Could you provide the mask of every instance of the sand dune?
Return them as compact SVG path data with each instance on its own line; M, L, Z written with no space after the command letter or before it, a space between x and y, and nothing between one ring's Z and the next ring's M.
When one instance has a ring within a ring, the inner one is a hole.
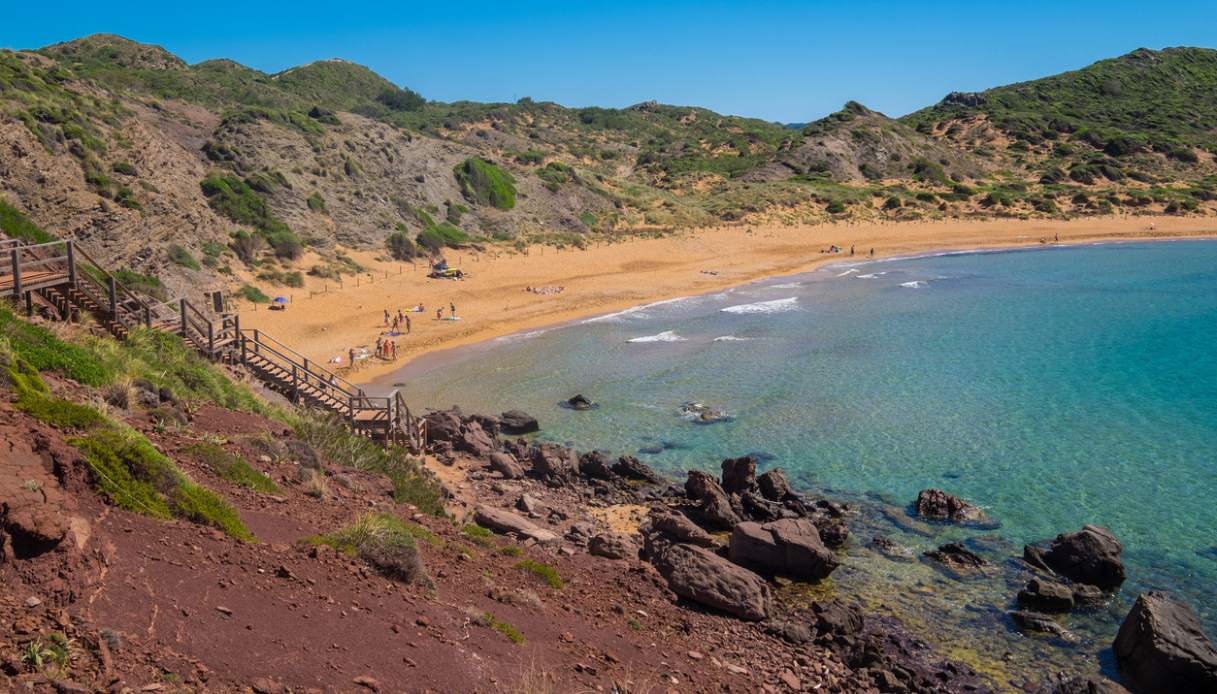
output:
M847 261L850 244L856 246L855 260L865 260L873 246L877 258L941 250L1038 245L1059 239L1061 243L1217 236L1217 221L1208 218L1108 217L1066 221L1042 220L963 221L785 227L738 226L684 232L658 239L629 238L610 243L602 241L585 250L532 247L524 254L503 250L484 253L449 251L447 260L470 275L461 281L427 279L425 265L375 262L376 253L353 254L373 275L345 281L343 288L310 279L307 288L291 290L293 303L281 313L241 304L242 326L261 328L318 361L326 361L353 346L373 344L383 327L383 312L424 303L427 312L411 314L413 333L398 337L398 362L366 363L351 376L362 383L394 370L420 354L668 298L702 293L767 277L805 271L824 263ZM435 308L455 303L461 321L436 321ZM560 293L540 295L525 291L528 286L564 287ZM844 254L822 253L832 243L844 248Z

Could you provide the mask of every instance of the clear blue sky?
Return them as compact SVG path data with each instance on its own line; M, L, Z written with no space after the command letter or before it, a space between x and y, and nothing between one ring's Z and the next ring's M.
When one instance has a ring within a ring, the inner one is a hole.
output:
M320 58L341 57L370 66L379 73L434 100L508 101L524 96L575 106L623 106L650 99L787 122L802 122L826 115L851 98L894 116L934 103L951 90L972 90L1044 76L1144 47L1184 45L1217 47L1217 2L1041 1L970 2L818 1L689 2L620 0L616 2L366 2L297 2L278 7L269 2L143 2L102 3L66 0L51 7L29 2L9 3L0 22L0 47L29 48L99 32L116 33L144 42L160 44L190 62L223 56L271 73Z

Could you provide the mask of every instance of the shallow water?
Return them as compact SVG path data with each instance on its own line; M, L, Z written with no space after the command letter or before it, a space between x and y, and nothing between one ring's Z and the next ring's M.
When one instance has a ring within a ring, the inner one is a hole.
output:
M721 458L758 451L765 467L782 466L799 486L854 498L862 507L845 567L834 576L835 590L874 597L908 618L926 604L947 617L928 619L924 630L950 650L975 631L991 641L971 644L988 653L1011 651L1011 668L1040 661L1093 671L1136 592L1152 587L1172 591L1192 604L1213 636L1217 631L1217 242L1184 241L949 255L823 268L813 273L638 309L425 358L387 380L408 380L408 400L418 408L459 404L468 411L527 410L541 419L545 437L618 453L633 453L668 473L695 467L715 471ZM1109 526L1123 542L1130 580L1110 608L1064 620L1081 640L1071 645L1017 635L1004 618L1020 578L1012 561L1024 542L1039 542L1087 522ZM870 535L882 532L919 551L952 538L969 538L997 565L987 578L957 584L923 563L894 563L864 547ZM899 516L920 489L935 485L981 504L1002 526L983 532L910 524ZM699 401L733 414L729 422L700 426L677 416L685 401ZM557 405L577 392L601 404L594 412L573 412Z

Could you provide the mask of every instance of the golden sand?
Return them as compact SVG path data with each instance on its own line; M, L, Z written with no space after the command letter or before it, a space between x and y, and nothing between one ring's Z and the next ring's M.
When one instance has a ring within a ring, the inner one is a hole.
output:
M422 303L427 311L411 314L412 333L397 337L398 361L365 360L350 378L363 383L400 368L410 359L424 353L661 300L708 292L765 278L807 271L825 263L848 261L851 244L855 249L854 260L865 260L873 247L877 258L937 251L1105 241L1217 236L1217 221L1206 218L1116 217L1071 220L1017 220L918 222L787 227L738 226L688 231L654 239L631 237L610 243L602 240L585 250L533 246L525 253L493 248L486 252L448 251L448 262L469 275L460 281L427 279L427 265L376 261L374 252L353 254L369 271L357 279L348 276L342 285L310 278L305 288L289 290L292 301L284 312L241 304L242 327L262 329L320 363L341 355L344 372L348 348L373 345L384 327L383 310L392 312ZM455 304L460 321L436 320L435 308L442 306L447 317L450 304ZM562 292L541 295L526 291L527 287L562 287ZM823 253L832 243L845 249L841 254Z

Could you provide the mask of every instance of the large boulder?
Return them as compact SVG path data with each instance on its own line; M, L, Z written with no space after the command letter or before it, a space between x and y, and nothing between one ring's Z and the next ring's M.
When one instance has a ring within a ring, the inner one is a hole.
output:
M985 524L990 522L988 516L980 509L974 505L958 497L948 494L940 489L924 489L919 493L915 504L917 515L926 519L958 523Z
M596 405L588 398L581 394L577 394L566 401L568 406L572 409L580 411L585 411L593 409Z
M766 619L770 613L771 600L769 588L765 581L754 573L703 548L687 544L669 544L651 559L653 563L668 583L668 587L678 596L746 620L757 621Z
M531 449L530 461L534 472L550 484L560 484L571 479L578 467L578 458L574 450L566 447L546 444L542 444Z
M427 436L429 441L455 443L458 439L463 428L460 409L454 408L446 411L434 411L427 414L423 417L426 425Z
M1122 545L1110 531L1105 528L1093 525L1085 525L1080 531L1058 535L1042 556L1042 561L1054 571L1074 581L1094 585L1106 590L1111 590L1120 586L1125 578L1125 569L1121 559Z
M468 417L467 421L475 422L492 438L497 438L502 431L502 423L499 417L493 415L473 414Z
M475 520L477 524L496 532L507 534L514 534L526 539L532 539L539 543L546 543L553 542L559 539L555 533L537 526L527 519L517 514L507 510L488 506L478 506L475 512Z
M783 470L779 468L775 468L764 473L757 477L756 481L762 496L769 501L780 502L795 496L791 488Z
M588 550L590 554L616 560L632 558L637 559L638 555L638 548L630 538L624 535L615 533L602 533L591 538L588 543Z
M491 469L497 471L506 479L520 479L524 477L524 469L509 452L494 452L489 455L489 462Z
M1196 616L1188 606L1159 591L1151 591L1140 595L1118 631L1113 648L1120 670L1136 691L1217 693L1217 652L1204 633Z
M489 455L496 447L494 439L485 431L480 423L470 420L465 423L462 429L453 443L456 449L470 454L476 457L483 457Z
M690 499L700 502L700 511L703 522L711 527L726 530L730 529L741 520L733 508L727 495L724 490L713 477L703 472L694 470L689 472L685 486L686 494Z
M524 412L517 410L512 410L501 413L499 420L501 433L516 436L537 432L540 428L536 418Z
M655 471L635 457L626 455L619 458L612 466L612 471L622 478L651 483L658 483L662 481L660 477Z
M840 564L836 555L824 545L814 524L804 519L785 519L769 523L741 522L733 528L728 551L729 558L736 563L766 573L782 575L794 578L813 581L826 577Z
M662 535L669 541L692 544L711 549L717 548L721 545L714 537L691 521L683 514L667 511L652 511L647 521L642 528L643 533L649 539L655 535Z
M755 486L757 459L752 456L745 456L740 458L728 459L723 460L721 464L722 476L722 488L729 494L738 494L750 490Z

